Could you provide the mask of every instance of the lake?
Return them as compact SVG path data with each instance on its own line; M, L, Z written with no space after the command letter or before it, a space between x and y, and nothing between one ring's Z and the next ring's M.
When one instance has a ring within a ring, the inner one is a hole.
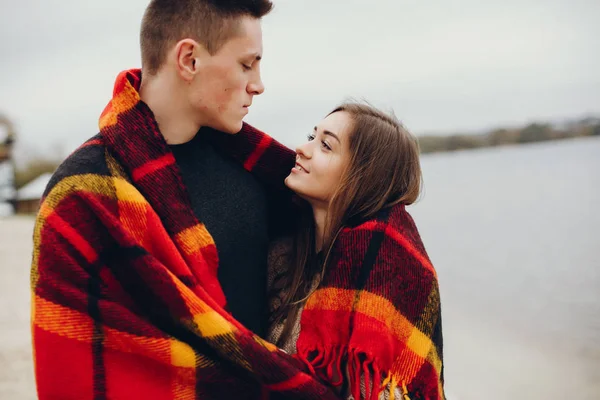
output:
M409 208L419 228L429 254L438 271L440 281L445 338L446 385L450 400L515 399L600 399L600 137L422 156L424 194L420 202Z

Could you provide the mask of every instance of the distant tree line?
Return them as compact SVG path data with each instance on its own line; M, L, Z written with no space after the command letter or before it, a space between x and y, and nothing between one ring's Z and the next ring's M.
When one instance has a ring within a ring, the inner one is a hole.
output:
M424 135L418 137L422 153L440 152L515 144L520 144L563 139L587 136L600 136L600 118L586 118L573 122L566 123L561 126L557 126L546 123L533 123L521 128L505 129L507 128L497 129L482 134Z

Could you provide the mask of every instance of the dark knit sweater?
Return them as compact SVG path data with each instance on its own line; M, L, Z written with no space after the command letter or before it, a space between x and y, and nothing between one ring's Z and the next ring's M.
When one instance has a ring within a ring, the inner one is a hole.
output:
M170 146L181 172L184 183L190 196L193 209L197 218L203 221L215 242L219 259L218 277L227 301L227 307L234 317L252 331L264 338L266 330L266 261L268 244L266 198L264 190L255 178L240 165L218 153L210 143L211 130L202 130L188 143Z

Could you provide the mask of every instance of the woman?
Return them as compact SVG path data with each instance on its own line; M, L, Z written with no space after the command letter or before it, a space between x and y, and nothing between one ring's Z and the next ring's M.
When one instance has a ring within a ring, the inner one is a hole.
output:
M365 104L347 103L335 109L310 133L308 142L297 148L296 164L284 183L303 200L306 207L295 237L275 243L270 253L271 325L269 340L306 363L312 372L339 390L343 396L358 399L398 398L407 399L443 399L441 312L436 272L430 262L413 221L404 208L416 200L420 192L421 180L418 143L395 118Z

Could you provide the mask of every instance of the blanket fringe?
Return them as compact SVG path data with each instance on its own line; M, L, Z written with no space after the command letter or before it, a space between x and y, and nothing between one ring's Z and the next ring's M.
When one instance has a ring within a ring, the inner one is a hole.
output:
M389 390L391 400L410 400L405 382L401 381L389 371L383 376L378 362L366 353L355 349L346 350L339 347L319 348L304 354L297 354L297 358L305 364L311 373L337 388L341 387L344 381L344 377L348 378L350 393L355 400L378 400L382 392ZM402 399L397 399L396 392L399 385L402 389ZM345 364L346 370L342 370Z
M405 382L402 382L402 393L403 399L401 400L411 400L408 394L408 390L406 385Z

